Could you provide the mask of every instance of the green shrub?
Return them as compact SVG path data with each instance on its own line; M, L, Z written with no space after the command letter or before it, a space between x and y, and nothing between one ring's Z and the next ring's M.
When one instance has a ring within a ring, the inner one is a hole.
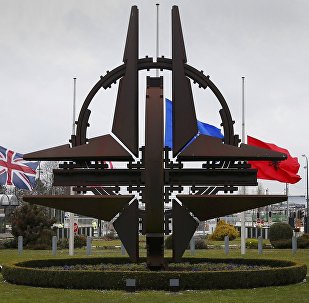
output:
M215 240L220 241L224 240L225 236L228 236L231 241L238 237L239 235L238 231L235 228L232 224L229 224L224 221L225 220L220 220L217 224L216 228L211 236L211 240Z
M273 247L277 249L291 249L292 247L292 240L290 239L284 239L282 240L273 241L272 243ZM301 236L302 237L297 238L297 247L300 248L309 248L309 239L305 238Z
M33 260L10 265L4 265L2 270L3 278L7 281L12 283L44 287L70 288L87 289L125 289L125 283L126 279L136 279L136 289L169 289L169 279L173 279L178 278L180 283L180 289L208 289L247 288L282 285L301 282L306 276L307 270L306 265L284 260L242 259L224 259L184 258L183 262L194 264L205 262L218 263L245 264L250 266L261 265L261 270L233 270L211 271L123 271L85 270L74 270L69 267L73 265L84 264L128 264L128 258L72 258L66 259ZM54 266L62 266L64 270L46 269L39 269ZM270 266L272 268L262 269L266 266ZM144 258L140 262L147 262ZM171 262L171 258L166 260Z
M275 246L274 242L280 240L291 240L291 239L293 235L293 231L290 225L289 224L280 222L281 223L275 223L269 227L269 239L272 245L275 247Z
M86 237L82 235L76 235L74 238L74 246L77 248L81 248L86 246Z
M308 248L309 246L309 235L307 234L303 234L301 237L297 238L297 247L300 248Z
M199 237L195 238L195 249L207 249L207 245L205 240L203 238Z
M59 239L57 242L57 248L61 249L65 249L69 247L69 243L67 238L62 238L64 239Z
M300 238L306 239L309 240L309 233L304 233Z
M253 249L257 249L258 247L258 240L256 239L246 239L246 248Z
M117 236L116 231L112 230L110 230L104 237L105 240L113 240L118 239L118 234Z
M49 250L51 249L51 245L49 245L42 243L35 243L27 245L26 249L27 247L27 249L36 250Z
M293 231L289 224L283 223L275 223L270 227L269 234L270 241L274 248L283 249L287 249L292 248L292 241ZM309 246L309 234L303 234L302 236L297 238L297 247L300 248L308 248Z
M18 243L17 238L12 238L14 239L9 239L1 241L0 244L0 249L13 249L18 247Z
M39 237L37 238L35 242L28 242L25 246L24 244L24 249L43 250L50 250L51 248L52 242L52 238L55 234L53 230L49 229L46 229L41 232ZM1 241L0 244L0 249L13 249L18 247L18 240L19 239L15 238L14 239L10 239Z
M82 235L75 235L74 238L74 247L77 248L81 248L85 246L86 246L86 237ZM57 246L60 249L65 249L69 248L69 240L68 238L64 238L59 240L58 239Z
M248 239L246 241L246 248L251 249L258 249L258 239L252 238ZM262 248L266 248L266 243L263 242L262 244Z
M50 250L51 248L52 242L52 238L55 234L55 232L51 229L45 229L43 230L42 230L39 236L35 242L28 242L25 248L29 249L40 250Z

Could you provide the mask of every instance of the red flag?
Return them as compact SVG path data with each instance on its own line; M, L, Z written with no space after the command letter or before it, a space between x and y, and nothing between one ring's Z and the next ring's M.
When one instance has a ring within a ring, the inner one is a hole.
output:
M272 180L276 180L281 182L294 184L301 180L301 176L297 175L300 165L298 161L297 157L292 157L289 152L285 149L277 146L271 143L267 143L252 137L247 136L247 144L250 145L268 149L279 152L287 154L287 159L279 162L277 161L247 161L253 168L258 169L257 178L261 179Z

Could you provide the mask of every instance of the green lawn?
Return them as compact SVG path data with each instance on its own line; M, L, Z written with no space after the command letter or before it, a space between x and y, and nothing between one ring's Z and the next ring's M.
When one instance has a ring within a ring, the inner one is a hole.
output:
M309 302L309 284L308 282L287 286L250 289L202 291L185 291L178 293L171 293L164 291L157 292L153 291L141 291L133 293L129 293L122 291L78 290L38 288L32 287L15 285L6 283L0 274L0 303L13 302L11 303L26 302L33 303L38 302L42 303L57 302L70 302L74 303L85 302L91 303L102 302L132 302L136 303L141 302L214 302L218 303L223 302L281 302L288 302L290 303ZM306 263L309 269L309 250L298 250L295 256L291 255L291 250L278 250L268 249L263 251L263 255L258 255L256 250L248 250L244 258L276 258L300 261ZM0 250L0 264L29 259L53 258L50 251L28 251L26 249L20 257L16 250ZM227 257L222 250L215 249L211 250L196 250L195 257ZM107 250L97 249L93 249L93 256L121 256L120 249ZM239 249L231 249L228 257L240 257L240 253ZM59 252L55 258L69 257L67 249ZM79 249L75 250L75 257L85 256L85 249ZM185 256L190 256L190 252L186 251ZM168 250L167 255L172 255ZM145 251L141 252L144 256Z

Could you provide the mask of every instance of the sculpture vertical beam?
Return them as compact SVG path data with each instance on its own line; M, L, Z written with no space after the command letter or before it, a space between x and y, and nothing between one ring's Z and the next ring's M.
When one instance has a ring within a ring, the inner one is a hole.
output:
M172 12L172 81L173 115L173 156L175 157L198 132L197 123L194 104L190 81L185 75L184 65L187 61L181 25L178 7L173 5Z
M138 100L138 70L137 66L138 58L138 11L137 6L132 6L131 12L123 60L126 66L125 76L120 80L116 105L113 124L112 131L129 150L137 157L138 155Z
M163 158L163 77L157 78L147 77L146 105L145 156L145 193L144 197L146 216L145 214L146 232L147 256L147 263L150 268L157 269L161 268L164 264L164 204L163 199L164 181Z

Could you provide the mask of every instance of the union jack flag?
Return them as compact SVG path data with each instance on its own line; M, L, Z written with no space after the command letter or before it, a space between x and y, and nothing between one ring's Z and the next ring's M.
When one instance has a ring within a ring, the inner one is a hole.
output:
M13 185L19 189L23 189L32 190L35 183L36 170L38 166L39 162L31 162L23 160L23 155L12 151L0 146L0 185Z

